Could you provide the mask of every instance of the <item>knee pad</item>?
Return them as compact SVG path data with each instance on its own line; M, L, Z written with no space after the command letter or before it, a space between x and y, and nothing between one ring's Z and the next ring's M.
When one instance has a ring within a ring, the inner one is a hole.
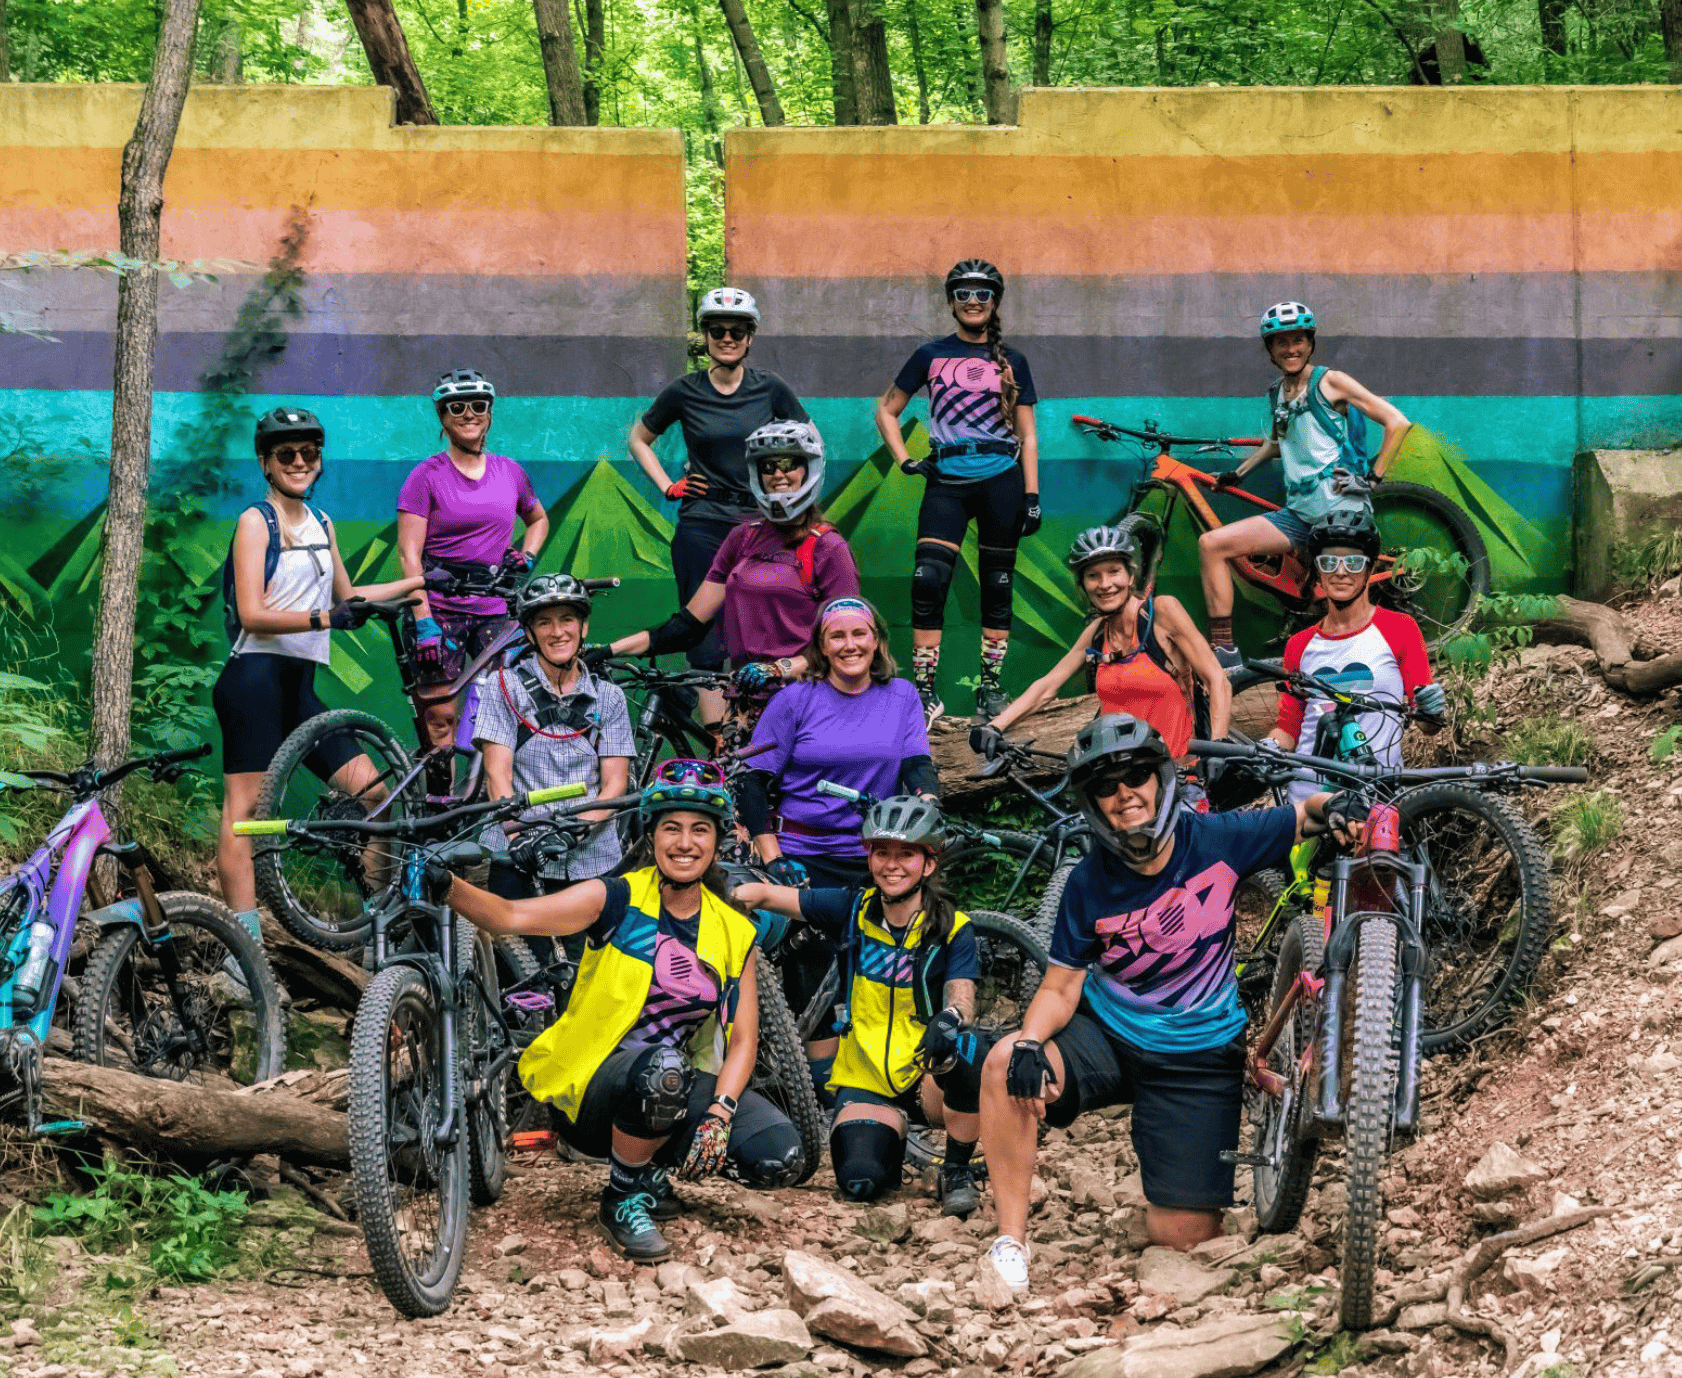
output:
M898 1186L904 1157L904 1139L893 1127L871 1120L851 1120L836 1125L830 1134L830 1150L837 1182L842 1195L850 1200L869 1201Z
M946 546L931 542L918 542L912 579L911 607L913 628L921 630L936 630L943 627L945 605L960 553Z
M959 1037L956 1059L952 1068L933 1077L941 1092L947 1109L960 1113L979 1113L982 1068L993 1042L982 1037L973 1029L966 1029Z
M653 1136L668 1134L686 1118L693 1071L680 1052L672 1047L656 1047L640 1060L632 1082L642 1129ZM629 1125L619 1125L631 1132Z
M765 1190L794 1185L798 1181L805 1166L805 1159L798 1133L791 1124L780 1122L757 1131L739 1144L732 1142L730 1153L740 1179L751 1188Z
M978 553L980 623L983 628L1006 631L1011 628L1014 574L1016 550L996 550L983 547Z

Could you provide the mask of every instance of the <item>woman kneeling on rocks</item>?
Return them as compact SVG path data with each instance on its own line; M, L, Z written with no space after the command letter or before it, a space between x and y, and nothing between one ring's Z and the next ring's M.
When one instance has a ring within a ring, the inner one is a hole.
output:
M520 1058L520 1077L533 1098L550 1104L557 1133L582 1155L610 1158L599 1222L613 1245L633 1262L656 1263L671 1252L655 1221L672 1220L683 1210L666 1175L669 1167L688 1180L723 1171L758 1188L789 1185L805 1167L798 1134L785 1115L748 1087L757 1060L758 1008L754 925L721 898L716 862L719 836L733 825L733 807L719 767L709 762L677 760L665 762L640 799L646 864L622 876L588 880L552 895L510 902L457 879L448 898L455 910L489 933L586 937L586 948L568 1008Z

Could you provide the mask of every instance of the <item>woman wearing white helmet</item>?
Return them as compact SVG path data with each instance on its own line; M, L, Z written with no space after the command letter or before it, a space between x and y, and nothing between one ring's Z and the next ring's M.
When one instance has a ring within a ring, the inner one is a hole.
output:
M630 430L629 453L665 497L682 505L672 545L672 562L679 604L687 604L701 587L724 540L738 523L756 514L745 450L746 438L759 427L776 420L809 421L807 413L785 381L772 372L747 367L746 360L762 317L752 296L741 288L721 287L704 294L695 317L704 336L709 361L707 370L691 372L667 386ZM682 475L673 482L653 448L654 442L676 422L681 426L687 457ZM720 669L725 659L721 636L714 630L688 655L690 665L702 669ZM702 717L711 723L722 716L722 698L710 692L702 695Z
M1311 365L1318 325L1312 309L1299 302L1283 302L1266 309L1259 330L1269 358L1281 375L1268 391L1272 425L1268 440L1245 457L1236 469L1218 476L1218 486L1235 488L1252 469L1275 456L1283 459L1286 505L1275 513L1248 518L1204 533L1199 540L1200 566L1212 644L1224 668L1243 663L1232 639L1233 585L1229 561L1237 557L1298 552L1304 559L1310 526L1335 508L1368 505L1372 486L1383 479L1411 424L1399 409L1343 372ZM1366 458L1366 420L1383 428L1383 440L1376 459Z

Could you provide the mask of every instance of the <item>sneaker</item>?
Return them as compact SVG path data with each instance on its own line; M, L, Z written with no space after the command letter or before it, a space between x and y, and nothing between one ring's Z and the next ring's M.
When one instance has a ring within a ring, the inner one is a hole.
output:
M937 1198L942 1202L942 1216L966 1217L980 1207L980 1195L973 1169L969 1163L959 1166L946 1165L942 1167L937 1184Z
M982 682L977 688L976 693L977 716L984 722L988 722L1000 715L1010 706L1011 698L999 685Z
M623 1255L635 1263L655 1263L667 1259L671 1252L669 1244L654 1223L651 1212L655 1205L654 1197L646 1191L636 1191L627 1196L617 1197L604 1193L600 1204L599 1221L610 1243Z
M1000 1236L992 1243L985 1256L986 1261L1012 1294L1023 1295L1029 1289L1028 1271L1029 1249L1027 1245L1009 1236Z
M933 688L920 685L916 688L926 716L926 726L932 729L935 723L945 712L944 703Z
M683 1214L684 1206L676 1194L667 1171L664 1167L655 1166L650 1169L648 1180L649 1191L654 1203L648 1211L652 1219L661 1222L677 1219Z
M1229 671L1243 668L1245 662L1244 653L1234 646L1226 647L1212 647L1218 663L1223 670Z

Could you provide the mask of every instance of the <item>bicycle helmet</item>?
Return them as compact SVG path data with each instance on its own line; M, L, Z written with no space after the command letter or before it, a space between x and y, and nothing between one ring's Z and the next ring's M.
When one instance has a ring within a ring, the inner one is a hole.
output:
M945 839L943 814L938 803L909 795L899 795L873 803L863 817L862 840L867 844L877 840L892 841L921 846L937 853L943 846Z
M1376 558L1382 546L1380 534L1369 511L1364 506L1335 509L1311 525L1307 543L1311 559L1330 547L1344 547L1362 551L1370 560Z
M709 320L717 318L747 319L756 330L761 323L760 312L752 295L743 289L728 287L720 287L708 291L702 298L696 312L697 328L704 328Z
M548 607L572 607L577 609L581 617L587 619L592 608L592 596L580 581L567 573L551 573L533 577L521 591L517 600L516 615L521 625L527 625L536 612Z
M642 790L639 807L639 819L645 830L661 814L683 811L704 813L714 819L722 835L734 825L733 799L726 787L722 769L715 762L678 758L660 764L653 781Z
M825 471L823 442L815 426L808 422L772 421L751 432L745 442L749 489L760 511L773 522L793 522L814 506L820 497ZM806 462L805 480L796 489L772 493L762 486L757 463L763 458L795 456Z
M1132 531L1119 525L1099 525L1086 529L1077 536L1065 560L1074 575L1078 588L1084 570L1092 564L1107 560L1119 560L1127 564L1136 577L1140 561L1140 549Z
M1147 723L1126 714L1106 714L1083 726L1067 754L1071 782L1087 822L1102 844L1128 861L1143 862L1158 854L1173 828L1179 812L1179 786L1175 763L1159 733ZM1158 802L1155 817L1148 825L1122 830L1115 829L1099 805L1092 787L1126 767L1139 761L1153 765L1158 783Z
M959 286L978 286L991 288L995 294L995 299L1002 301L1005 291L1005 281L999 269L990 262L979 258L969 258L960 261L952 267L945 278L945 293L949 300L955 288Z
M495 400L496 392L493 384L474 368L458 368L442 374L433 386L432 399L436 403L477 398Z
M1317 328L1315 314L1310 307L1300 302L1289 301L1272 305L1261 315L1260 334L1264 341L1270 336L1297 330L1306 331L1313 338Z
M256 423L254 437L256 454L261 457L282 440L291 439L311 441L319 446L324 444L325 436L324 427L317 417L308 410L283 406L275 408L259 417Z

